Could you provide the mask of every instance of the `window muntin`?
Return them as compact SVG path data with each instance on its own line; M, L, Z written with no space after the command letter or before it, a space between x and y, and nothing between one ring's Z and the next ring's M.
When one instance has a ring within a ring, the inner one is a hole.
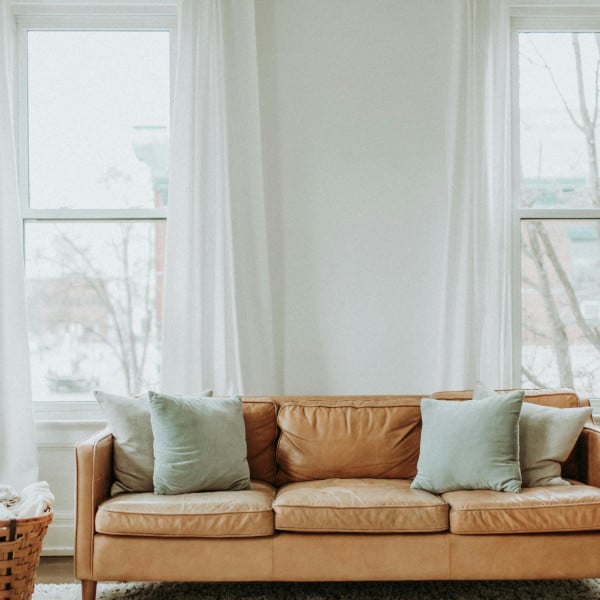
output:
M53 16L49 19L20 17L19 102L20 174L26 262L26 281L33 401L93 401L91 390L98 387L120 393L135 393L159 384L160 340L165 223L168 200L168 156L170 101L170 59L174 19L170 16L119 15L118 22L105 15L91 22L89 16Z

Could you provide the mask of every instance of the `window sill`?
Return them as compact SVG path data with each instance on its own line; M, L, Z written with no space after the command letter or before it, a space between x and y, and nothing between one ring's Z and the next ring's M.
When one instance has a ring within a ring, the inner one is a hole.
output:
M104 421L99 406L95 401L49 401L45 402L33 402L33 414L35 422L44 421Z

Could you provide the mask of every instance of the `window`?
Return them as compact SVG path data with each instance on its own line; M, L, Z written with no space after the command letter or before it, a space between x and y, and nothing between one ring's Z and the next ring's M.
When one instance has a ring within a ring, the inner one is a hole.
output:
M585 396L600 396L600 173L598 135L600 115L600 15L572 17L546 15L536 17L517 16L513 21L514 59L514 109L516 215L520 237L517 262L520 266L520 325L522 385L540 387L565 386L572 387Z
M98 388L133 394L158 384L159 378L164 245L169 181L170 52L174 20L167 14L122 16L90 14L17 15L19 38L18 77L18 111L19 173L23 205L28 322L34 402L93 400L91 390Z

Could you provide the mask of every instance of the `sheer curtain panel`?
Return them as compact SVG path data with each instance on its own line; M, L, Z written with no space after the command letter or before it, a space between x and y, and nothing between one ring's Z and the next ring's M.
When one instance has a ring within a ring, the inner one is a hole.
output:
M511 217L509 143L510 119L510 38L508 2L503 0L455 0L457 21L454 25L456 40L453 50L453 84L450 94L447 147L449 181L443 307L440 356L441 386L454 389L471 388L478 378L494 386L512 385L510 266L511 247L510 232Z
M35 446L28 345L26 327L23 250L18 193L15 144L12 109L12 73L14 42L13 22L9 8L9 2L0 2L0 483L9 484L19 489L38 479L37 450Z
M180 5L177 62L172 127L171 167L167 235L161 385L165 393L192 393L208 387L217 395L270 393L274 384L272 317L265 225L254 5L251 0L182 0Z

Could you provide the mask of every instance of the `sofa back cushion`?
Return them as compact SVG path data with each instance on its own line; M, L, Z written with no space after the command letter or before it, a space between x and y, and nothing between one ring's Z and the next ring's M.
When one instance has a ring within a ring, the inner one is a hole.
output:
M334 478L409 478L415 476L419 450L421 425L420 410L420 397L410 396L362 398L331 397L320 399L299 399L281 403L277 421L280 433L276 454L278 471L277 484L292 482Z
M275 453L275 442L277 434L276 417L276 403L270 397L243 397L242 409L246 432L247 457L251 479L265 481L274 485L276 476Z

